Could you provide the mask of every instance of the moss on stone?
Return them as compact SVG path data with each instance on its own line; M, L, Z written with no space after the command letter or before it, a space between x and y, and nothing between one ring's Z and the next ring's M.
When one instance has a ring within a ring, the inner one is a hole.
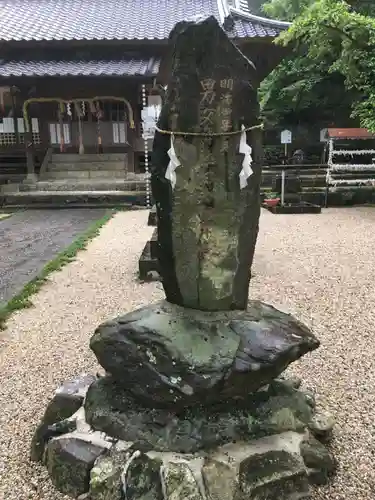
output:
M164 474L164 482L165 500L174 500L178 499L191 500L204 500L201 494L199 487L189 466L185 463L178 463L170 462L166 467Z

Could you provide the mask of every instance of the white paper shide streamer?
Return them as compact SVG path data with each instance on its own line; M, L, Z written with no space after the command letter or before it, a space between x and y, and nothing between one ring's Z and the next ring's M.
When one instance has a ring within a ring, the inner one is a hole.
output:
M241 131L242 129L239 147L239 153L243 154L244 158L242 164L242 169L239 175L240 181L240 189L244 189L247 185L247 179L252 175L253 171L251 167L252 162L252 158L251 154L253 149L247 144L246 131L245 126L242 124Z
M239 152L245 156L242 163L242 169L239 175L240 181L240 188L242 189L247 186L247 179L252 175L253 171L251 167L252 161L252 148L247 144L246 133L246 129L242 124L240 143L239 148ZM174 144L174 137L172 133L171 138L171 143L169 151L168 149L168 154L170 161L165 174L165 178L169 180L173 189L176 183L176 168L181 165L181 163L178 158L175 151Z
M169 180L173 189L174 189L176 182L176 175L175 171L177 167L181 165L181 163L177 157L174 147L174 137L172 133L171 138L171 143L170 148L168 151L168 155L170 159L170 161L165 174L165 178Z

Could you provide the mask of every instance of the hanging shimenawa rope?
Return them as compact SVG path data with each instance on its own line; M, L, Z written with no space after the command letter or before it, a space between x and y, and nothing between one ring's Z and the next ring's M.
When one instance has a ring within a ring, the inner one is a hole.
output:
M74 99L66 100L60 98L55 97L51 98L31 98L25 101L23 105L23 113L25 125L26 132L30 132L28 108L29 103L37 103L58 102L60 106L64 107L64 104L80 102L82 101L82 98L78 99ZM127 107L129 115L129 124L131 129L135 129L134 115L133 110L129 102L125 98L113 96L97 96L90 99L90 101L100 101L98 100L106 101L111 100L113 101L124 102Z
M209 137L213 137L228 136L235 135L250 131L256 129L261 129L265 128L263 123L252 126L242 128L238 130L226 132L214 132L210 133L196 132L190 132L174 131L161 129L157 126L155 126L156 131L162 134L172 135L177 136L190 136Z

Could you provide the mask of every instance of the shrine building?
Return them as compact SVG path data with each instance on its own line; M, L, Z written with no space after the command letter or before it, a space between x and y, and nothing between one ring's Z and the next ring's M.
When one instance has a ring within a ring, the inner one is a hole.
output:
M123 200L137 193L138 198L145 198L145 176L152 147L153 129L161 104L160 90L167 80L163 63L169 34L177 22L200 16L215 16L229 36L254 63L261 80L281 59L282 49L271 45L272 40L290 24L251 14L251 0L37 0L0 0L0 192L22 205L22 200L46 200L48 192L56 198L68 197L68 193L93 193L111 198L108 193Z

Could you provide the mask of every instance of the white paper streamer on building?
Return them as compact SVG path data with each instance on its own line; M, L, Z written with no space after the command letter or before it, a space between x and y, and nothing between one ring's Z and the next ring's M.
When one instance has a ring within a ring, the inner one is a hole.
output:
M246 131L243 124L241 128L242 132L240 138L239 153L244 154L244 158L242 164L242 169L239 175L240 181L240 189L246 188L247 184L247 179L252 175L253 171L251 167L252 159L251 152L252 154L252 148L247 144Z
M53 123L51 123L49 124L50 134L50 143L54 145L58 143L57 130L57 124Z
M31 120L32 128L32 132L36 134L40 133L39 132L39 125L38 118L32 118Z
M327 183L332 186L334 187L343 186L353 186L351 187L360 186L375 186L375 179L373 178L351 179L338 179L334 178L329 174L328 173L327 179Z
M22 118L17 118L17 121L18 133L22 133L21 134L25 133L24 119Z
M4 133L14 133L15 131L14 122L13 118L11 118L5 117L7 118L3 118L3 123Z
M375 149L370 149L352 150L334 149L334 141L330 138L329 145L326 179L327 186L332 188L347 186L353 187L362 186L375 186L375 180L372 173L375 169L375 157L374 159ZM334 163L334 158L338 156L346 156L353 157L359 155L363 155L372 156L371 163L364 164L348 163L342 164L338 163ZM368 177L358 178L339 178L339 176L349 172L356 173L356 172L365 174L366 172L370 173Z
M63 123L63 131L64 143L66 144L70 144L71 140L70 135L70 129L69 125L65 123L64 125Z
M113 135L113 140L114 144L119 144L120 142L119 134L118 123L112 123Z
M174 137L172 133L171 138L171 143L170 148L168 151L168 155L170 159L170 161L165 174L165 178L169 180L171 183L172 189L174 189L176 182L176 175L175 171L177 167L181 165L181 163L177 157L175 152L174 145Z

